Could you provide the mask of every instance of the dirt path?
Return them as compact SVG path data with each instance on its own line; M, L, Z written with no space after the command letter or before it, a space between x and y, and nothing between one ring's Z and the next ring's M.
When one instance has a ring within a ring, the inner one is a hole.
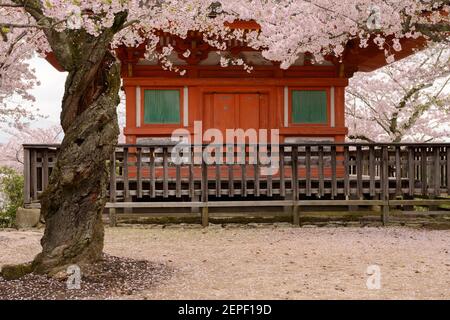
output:
M177 270L173 276L154 290L141 292L131 298L162 299L344 299L412 299L416 298L433 299L450 299L450 231L435 231L400 228L294 228L287 226L268 226L262 228L234 227L225 228L213 227L204 230L193 226L160 228L125 228L107 229L105 251L112 255L136 259L144 259L159 263L166 263ZM40 232L0 232L0 264L29 261L39 250ZM366 286L367 275L366 270L369 265L378 265L381 270L381 290L368 290Z

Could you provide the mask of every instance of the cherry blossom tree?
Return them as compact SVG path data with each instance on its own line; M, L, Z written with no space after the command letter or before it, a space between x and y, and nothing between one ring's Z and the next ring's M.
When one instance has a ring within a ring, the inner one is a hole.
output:
M8 130L10 137L9 141L2 145L0 145L0 166L6 166L14 169L18 171L21 171L23 167L23 144L55 144L60 143L63 137L63 132L61 126L52 126L48 128L32 128L28 126L19 129L12 129Z
M350 86L347 91L346 104L346 118L350 133L349 138L353 140L393 142L423 142L448 140L450 135L450 48L446 45L438 45L410 57L387 66L373 73L368 74L360 73L350 80Z
M27 42L26 47L43 55L51 51L56 61L68 74L62 106L61 123L65 135L48 187L41 199L42 212L46 220L46 229L42 242L43 250L27 268L19 267L23 270L53 274L70 264L82 265L101 259L104 235L102 220L108 176L105 164L116 147L119 132L116 109L119 102L120 77L119 64L113 50L119 45L136 46L145 42L148 55L157 55L164 68L184 74L167 59L173 49L169 45L160 52L155 52L161 30L185 38L188 31L199 31L210 45L220 50L226 49L227 40L234 39L245 41L250 47L261 49L267 59L280 62L281 68L286 68L297 59L299 53L308 52L318 61L329 55L341 57L349 40L357 39L362 48L373 40L390 60L395 59L395 53L401 50L400 39L424 36L430 41L446 41L450 27L448 22L449 0L267 0L231 0L223 1L199 0L111 0L107 1L37 0L2 0L0 4L1 15L0 27L3 44L2 49L19 47L13 41L24 31L30 41L22 39L17 43ZM229 29L225 23L237 20L254 20L261 25L261 30L250 32ZM13 81L18 85L29 73L15 69L27 66L22 62L0 71L1 78L16 71Z
M0 43L0 123L6 123L11 126L16 125L20 125L24 119L28 119L33 120L36 116L37 109L30 108L26 108L25 105L29 106L34 101L34 97L29 93L30 89L39 84L35 77L34 70L32 70L27 62L32 56L34 47L32 46L29 38L30 32L16 29L10 30L4 26L2 29L2 36L8 29L8 38L4 38ZM3 14L5 10L0 8L0 12Z

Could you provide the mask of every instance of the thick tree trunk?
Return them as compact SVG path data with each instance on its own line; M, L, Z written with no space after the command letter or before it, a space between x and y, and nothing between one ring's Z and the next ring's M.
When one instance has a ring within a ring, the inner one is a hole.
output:
M53 275L65 269L68 265L75 264L81 266L101 260L103 250L104 230L102 222L102 214L105 207L108 178L107 162L116 148L119 132L116 107L119 103L120 75L120 65L110 51L113 38L124 26L127 20L128 12L116 13L113 25L95 36L82 29L59 31L51 27L42 29L57 60L68 73L62 105L61 122L65 136L59 151L58 158L50 178L49 186L41 197L41 212L46 222L45 232L41 242L43 250L30 264L3 267L2 274L5 278L14 279L31 272ZM50 24L43 13L41 2L27 2L25 10L37 20ZM22 6L21 1L14 1Z
M102 257L104 231L102 215L106 199L106 189L108 181L107 163L115 149L119 133L116 109L119 102L120 75L118 63L110 55L108 51L104 51L104 58L87 69L85 65L69 73L66 88L66 93L63 103L62 122L65 134L55 167L52 173L49 186L41 198L42 212L46 222L45 234L41 242L43 250L33 261L33 272L54 274L71 264L81 265L97 261ZM83 81L92 80L88 86ZM92 76L85 76L87 71Z
M127 12L117 13L112 28L104 30L101 34L94 36L83 30L69 30L61 32L51 29L43 29L48 41L59 63L68 73L62 105L61 122L65 136L59 151L57 161L51 175L49 186L41 198L41 212L46 222L45 232L41 242L43 249L30 266L30 271L52 275L66 269L67 265L76 264L80 266L98 261L102 256L104 233L102 214L105 206L108 177L107 162L116 148L119 132L116 108L120 101L119 95L120 83L120 64L110 52L110 46L115 34L123 27L127 17Z

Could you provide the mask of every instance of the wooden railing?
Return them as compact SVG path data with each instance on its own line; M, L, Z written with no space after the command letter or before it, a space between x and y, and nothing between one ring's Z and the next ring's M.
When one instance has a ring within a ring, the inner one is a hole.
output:
M294 221L298 220L296 212L301 205L383 205L386 220L390 205L413 204L435 204L450 201L435 199L450 196L450 144L415 144L303 143L299 144L283 144L277 147L267 146L267 153L272 159L273 174L267 174L268 166L263 160L263 147L243 146L234 147L228 155L232 159L240 162L231 164L207 162L203 156L206 146L187 147L182 156L196 160L178 164L172 158L173 144L120 145L107 165L110 171L109 208L128 207L203 207L205 215L209 206L292 206L294 210ZM39 195L46 187L56 159L59 145L24 145L25 203L31 206L39 202ZM225 158L227 151L224 146L222 152L212 153L214 157L222 154Z

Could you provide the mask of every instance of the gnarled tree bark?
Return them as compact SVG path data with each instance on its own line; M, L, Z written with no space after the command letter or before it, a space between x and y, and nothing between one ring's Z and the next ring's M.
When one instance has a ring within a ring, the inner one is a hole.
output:
M106 199L106 188L108 181L108 171L106 165L115 149L119 132L116 110L119 100L118 93L120 85L120 76L118 64L106 52L104 58L95 64L94 82L84 90L79 90L80 83L73 78L78 77L71 73L67 81L66 94L63 104L62 121L65 134L54 170L51 176L49 186L41 197L42 213L46 222L45 234L41 242L43 250L35 259L33 270L38 273L53 273L70 264L83 264L100 260L103 248L103 230L102 215ZM99 96L90 100L92 93ZM78 78L82 81L86 78L82 76ZM74 74L84 71L76 70Z
M120 75L120 64L108 50L115 32L126 19L117 17L115 27L96 38L81 31L73 32L66 35L70 45L57 43L52 44L56 56L61 65L68 65L69 74L66 82L65 93L62 104L61 123L65 133L54 169L51 176L49 186L41 196L42 213L46 222L45 234L41 242L43 249L33 262L33 271L37 273L55 274L71 264L83 265L98 261L102 257L104 234L102 215L106 200L106 190L108 182L107 162L115 150L119 133L116 108L119 103ZM68 47L72 52L66 52ZM67 56L69 61L65 61ZM77 44L74 48L73 43Z
M115 34L122 29L127 17L127 12L117 13L113 26L96 36L89 34L84 30L68 30L59 32L51 28L43 30L58 62L68 73L62 105L61 122L65 135L59 151L57 160L51 176L49 186L41 197L41 211L46 221L45 232L41 242L43 249L30 265L3 268L2 273L13 278L21 277L21 273L32 272L53 275L65 269L72 264L84 265L99 261L102 257L104 234L102 215L106 201L106 194L108 179L107 161L111 158L117 144L119 132L116 109L120 101L119 94L121 80L119 63L111 52L111 43ZM42 23L47 23L39 1L25 2L16 0L33 16Z

